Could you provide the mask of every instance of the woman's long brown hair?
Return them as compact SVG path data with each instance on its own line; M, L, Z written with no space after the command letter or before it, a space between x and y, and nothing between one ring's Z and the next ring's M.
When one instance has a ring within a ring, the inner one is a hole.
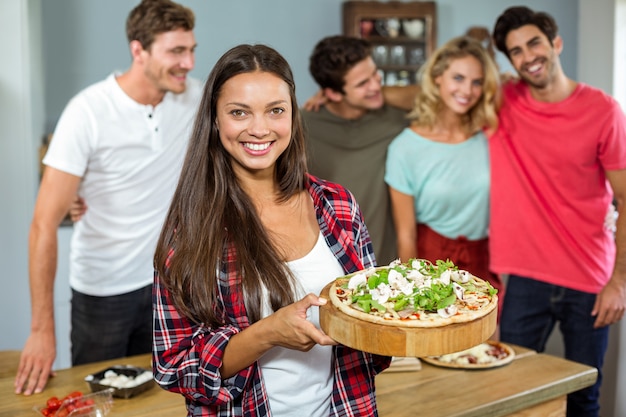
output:
M170 293L175 306L180 313L193 321L213 327L225 324L225 313L218 285L218 270L234 272L233 266L227 264L227 252L236 254L234 268L241 279L238 283L245 297L245 305L251 323L261 319L262 287L267 288L271 307L275 310L294 301L293 279L285 265L285 260L276 249L263 225L251 200L240 185L231 165L231 157L222 146L216 126L216 103L225 82L239 74L258 71L272 73L286 82L290 89L292 112L292 136L289 146L277 160L275 176L280 192L280 200L284 201L305 188L306 182L306 162L304 136L295 94L295 85L290 67L284 58L272 48L262 45L239 45L226 52L216 63L206 83L178 184L156 248L155 267L158 277Z

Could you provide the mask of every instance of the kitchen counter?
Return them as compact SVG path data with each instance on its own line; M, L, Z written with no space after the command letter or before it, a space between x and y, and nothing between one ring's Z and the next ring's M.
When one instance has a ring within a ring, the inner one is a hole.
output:
M443 368L431 365L422 361L421 370L407 373L385 371L376 377L379 412L380 416L406 417L420 415L431 417L497 417L501 416L514 417L531 416L554 417L565 416L566 402L566 394L591 385L597 380L597 372L595 368L546 354L539 354L534 351L518 346L512 346L517 354L511 363L501 367L481 370L467 370Z
M6 350L0 352L0 378L8 377L12 376L14 377L18 367L19 359L21 351L15 350Z
M421 415L432 417L471 417L524 416L537 415L554 417L565 415L565 394L592 385L597 377L597 369L546 354L537 354L533 351L515 346L516 356L511 363L502 367L486 370L464 370L440 368L422 362L421 370L402 372L385 371L376 377L379 414L383 417L389 416L398 417ZM112 365L123 364L150 368L150 354L90 364L57 371L57 377L51 378L44 393L30 396L14 395L13 375L0 378L0 417L35 417L33 407L44 403L51 396L64 396L73 390L90 391L84 379L86 375L100 371ZM110 416L145 417L168 417L185 415L184 399L181 395L167 392L157 386L131 399L115 399Z

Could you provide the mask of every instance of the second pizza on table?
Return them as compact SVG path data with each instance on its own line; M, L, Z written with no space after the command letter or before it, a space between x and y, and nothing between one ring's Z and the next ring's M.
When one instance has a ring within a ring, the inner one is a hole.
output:
M511 362L515 358L515 353L512 347L501 342L489 340L471 348L458 352L443 355L423 357L421 360L434 365L451 368L468 369L487 369L502 366Z

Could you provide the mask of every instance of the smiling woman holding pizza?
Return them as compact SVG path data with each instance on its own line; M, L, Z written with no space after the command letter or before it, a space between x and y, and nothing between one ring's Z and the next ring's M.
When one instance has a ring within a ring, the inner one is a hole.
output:
M155 379L165 389L184 395L189 416L292 416L377 416L373 377L388 366L391 358L369 354L339 345L319 329L318 307L327 301L317 296L326 283L338 276L372 266L375 262L369 236L356 201L347 189L306 174L304 139L296 99L292 73L286 61L274 49L260 45L238 45L220 58L208 78L181 175L156 251L155 260L153 364Z
M499 305L503 299L503 285L499 277L489 271L488 237L489 207L489 153L485 132L497 127L497 96L499 88L499 77L496 65L478 40L465 36L452 39L433 53L423 68L420 90L411 113L412 124L393 140L388 149L385 180L389 186L399 254L403 262L417 257L430 260L450 259L460 268L489 281L499 292Z

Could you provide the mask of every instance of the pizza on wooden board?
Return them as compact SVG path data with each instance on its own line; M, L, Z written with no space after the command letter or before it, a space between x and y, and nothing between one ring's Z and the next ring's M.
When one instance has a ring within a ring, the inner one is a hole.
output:
M505 365L511 362L515 356L514 350L509 346L503 343L490 340L462 351L443 355L423 357L421 360L434 365L451 368L470 369L486 369Z
M492 287L490 283L473 275L467 271L458 269L451 261L438 260L434 264L426 260L412 259L407 263L393 262L388 266L374 267L339 278L330 286L329 296L332 304L345 314L365 321L384 325L414 328L428 328L468 322L484 317L497 307L497 290Z

